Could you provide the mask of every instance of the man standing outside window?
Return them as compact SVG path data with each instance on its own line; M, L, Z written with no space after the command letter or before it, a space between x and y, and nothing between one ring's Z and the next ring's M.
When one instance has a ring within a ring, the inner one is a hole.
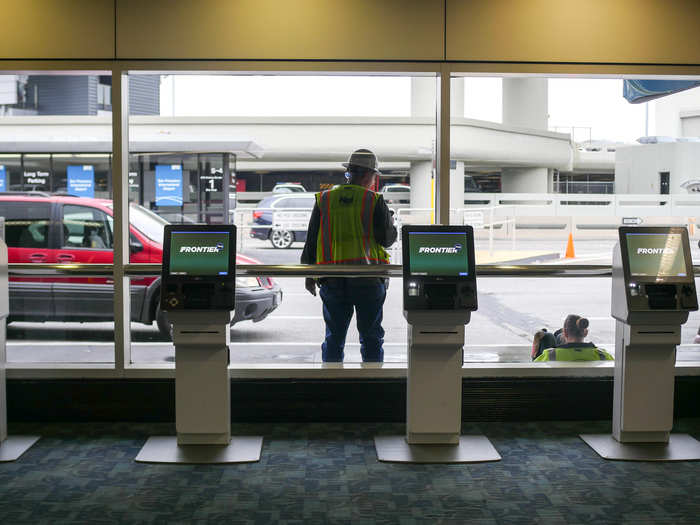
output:
M397 233L391 213L382 196L370 190L379 172L375 154L366 149L357 149L343 165L346 169L347 184L316 194L316 202L310 218L306 242L301 257L302 264L345 264L362 265L389 264L389 255L385 249L395 242ZM346 333L354 310L361 346L360 350L363 362L383 362L383 329L381 325L383 317L383 305L386 297L387 281L383 278L344 278L328 277L319 280L326 331L325 340L322 345L322 358L324 362L343 362ZM312 295L316 295L316 279L306 278L305 287Z

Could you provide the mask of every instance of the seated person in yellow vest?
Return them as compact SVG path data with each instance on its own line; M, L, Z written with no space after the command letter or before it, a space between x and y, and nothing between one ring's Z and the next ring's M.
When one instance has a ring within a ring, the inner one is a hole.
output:
M369 189L373 187L378 170L376 156L368 149L359 149L352 153L349 159L345 164L347 183L316 194L316 202L310 218L306 241L301 257L301 263L326 265L337 264L366 265L389 264L389 255L385 249L395 242L397 234L391 213L382 196ZM360 350L363 362L382 362L384 331L382 327L383 307L386 296L387 281L382 278L342 278L330 277L319 279L319 293L323 303L323 315L326 327L325 339L322 345L322 358L324 362L342 362L347 332L354 308L360 340ZM305 287L312 295L316 296L316 280L307 277Z
M535 362L550 361L580 361L613 360L613 356L605 350L601 348L597 348L593 343L583 341L588 334L588 329L589 323L588 319L570 313L565 320L563 327L563 336L565 343L553 348L546 349L534 360Z

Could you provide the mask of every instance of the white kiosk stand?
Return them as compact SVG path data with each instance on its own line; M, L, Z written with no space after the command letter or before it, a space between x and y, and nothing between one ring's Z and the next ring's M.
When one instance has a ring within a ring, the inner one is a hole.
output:
M687 434L672 434L676 347L681 341L681 325L687 321L689 311L697 310L698 306L688 237L686 228L637 227L633 228L622 227L619 232L620 242L615 247L613 257L612 296L612 315L616 320L614 394L612 435L585 434L580 437L605 459L647 461L676 461L700 459L700 443Z
M6 320L9 314L8 258L8 250L4 238L4 218L0 218L0 462L8 462L16 460L38 440L41 436L8 436L7 427L6 369Z
M150 437L136 458L140 462L181 463L199 464L252 462L260 460L263 437L259 436L232 437L230 427L231 402L230 397L230 380L228 370L231 311L234 307L235 289L235 226L169 225L165 229L161 302L173 325L173 341L175 346L176 436L156 436Z
M404 226L402 230L404 281L404 315L408 323L407 419L405 436L375 436L375 445L379 461L415 463L459 463L497 461L502 458L485 436L461 436L462 372L465 325L469 323L471 312L477 309L473 232L471 226Z

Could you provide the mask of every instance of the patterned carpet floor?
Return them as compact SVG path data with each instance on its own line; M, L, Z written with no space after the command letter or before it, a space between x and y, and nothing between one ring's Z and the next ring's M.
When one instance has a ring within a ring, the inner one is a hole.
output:
M488 423L463 425L463 434L484 433L504 458L501 462L463 465L412 465L378 462L373 443L374 435L402 434L403 424L234 424L234 435L261 434L265 437L261 462L235 465L167 465L135 463L134 459L148 436L174 434L174 424L10 424L11 434L41 433L42 439L15 463L0 463L0 524L126 523L253 523L298 524L321 523L356 524L526 524L530 523L593 524L700 524L700 462L654 463L604 461L577 436L582 432L610 432L610 422L591 422ZM678 420L674 431L687 432L700 440L700 419Z

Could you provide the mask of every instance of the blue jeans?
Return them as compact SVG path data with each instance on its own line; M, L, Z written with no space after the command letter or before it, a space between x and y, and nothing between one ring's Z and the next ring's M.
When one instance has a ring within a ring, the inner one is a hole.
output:
M320 296L323 302L323 315L326 326L326 333L325 340L322 346L322 358L324 362L342 362L344 358L344 349L347 332L354 308L357 314L356 319L361 345L360 350L363 362L383 362L383 349L384 331L381 325L383 317L383 306L386 296L386 285L382 282L370 282L349 278L328 278L320 287Z

